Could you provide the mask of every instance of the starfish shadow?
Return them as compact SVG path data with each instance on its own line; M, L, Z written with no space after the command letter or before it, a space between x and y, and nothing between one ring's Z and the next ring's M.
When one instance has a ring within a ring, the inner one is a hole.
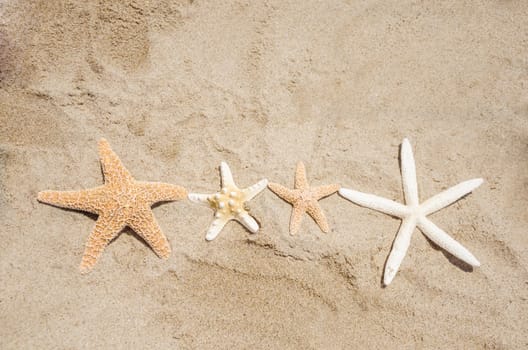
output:
M154 209L160 206L164 206L163 205L175 202L177 201L171 200L168 201L162 201L154 203L151 207L151 209Z
M451 254L440 247L432 241L426 236L424 234L424 236L432 248L438 251L438 250L447 258L449 262L457 267L461 270L465 272L473 272L474 268L469 264Z
M401 159L403 143L402 142L399 146L398 151L398 164L400 168L400 174L403 178L402 169L402 165L401 167L402 161L402 157ZM403 187L403 182L402 184L402 189ZM414 154L413 155L414 157Z
M93 213L90 213L88 212L75 209L67 208L62 207L51 204L50 203L42 202L39 201L38 203L56 208L69 212L75 213L79 213L84 215L89 218L93 219L95 222L98 218L98 215Z
M383 289L387 288L388 286L384 284L383 280L384 280L386 266L388 261L388 257L389 257L388 255L383 266L383 273L382 273L379 281L380 283L380 287ZM392 244L391 246L391 251L392 249Z

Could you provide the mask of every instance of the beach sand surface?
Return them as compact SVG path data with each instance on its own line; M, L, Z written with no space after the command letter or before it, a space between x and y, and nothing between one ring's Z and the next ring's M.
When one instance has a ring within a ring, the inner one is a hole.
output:
M528 347L528 7L527 1L268 1L47 1L0 1L0 339L1 349L168 349L353 349L380 348L519 349ZM482 261L474 270L431 243L417 230L397 276L389 287L382 287L383 268L401 221L355 205L336 194L320 201L332 231L325 235L307 215L297 236L288 234L291 206L267 190L248 204L262 228L253 236L235 221L228 224L214 242L203 239L214 214L210 209L184 200L155 206L153 211L173 250L169 260L162 260L129 228L106 248L94 271L84 276L77 270L96 217L36 202L39 190L78 190L103 184L96 143L104 136L137 180L176 183L191 192L213 193L219 190L219 163L227 161L240 188L264 178L291 187L297 161L304 160L311 185L335 184L403 202L398 149L405 136L412 142L421 200L466 180L482 176L484 184L462 200L429 217Z

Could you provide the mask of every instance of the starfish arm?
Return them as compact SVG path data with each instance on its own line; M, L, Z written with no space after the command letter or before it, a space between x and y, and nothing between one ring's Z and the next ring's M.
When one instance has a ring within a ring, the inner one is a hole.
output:
M214 240L218 235L229 220L230 219L222 218L218 218L214 219L209 228L206 234L205 240L209 241Z
M183 187L175 185L165 183L145 182L135 182L139 188L142 197L151 205L158 202L167 201L174 201L184 199L187 195L187 191Z
M320 206L317 202L314 201L308 205L306 209L307 213L311 216L320 228L324 233L328 233L330 230L327 220Z
M236 185L233 179L232 173L227 163L225 162L221 162L220 169L222 187L236 187Z
M297 164L295 175L295 179L294 188L297 189L304 189L308 187L308 182L306 176L306 171L304 163L300 160Z
M416 227L416 222L412 219L404 219L400 227L396 237L393 243L391 251L386 263L384 273L383 279L383 283L386 287L391 283L399 269L408 249L413 232Z
M152 211L149 207L148 209L139 210L127 220L127 225L144 239L146 242L160 258L166 259L170 256L171 250L169 243L166 237L163 233Z
M131 182L133 179L132 175L129 172L124 166L119 158L112 150L109 144L106 139L101 139L98 144L100 161L101 163L105 181L107 183L114 184L118 184L124 182Z
M322 198L326 197L336 192L340 189L340 186L336 184L331 184L333 185L320 186L312 189L312 193L313 193L315 198L318 200Z
M415 162L412 149L408 139L405 138L402 143L401 148L401 170L405 202L408 205L415 206L419 204L417 183L416 176Z
M263 179L255 184L243 190L244 195L245 197L245 201L249 201L261 192L266 188L268 184L268 180L267 179Z
M268 183L268 188L278 196L287 202L292 203L294 203L297 198L297 196L295 196L295 191L287 188L279 184L275 183Z
M94 188L76 191L43 191L38 193L38 201L60 207L84 211L96 214L100 214L100 207L104 200L104 186Z
M457 200L471 192L478 187L483 183L483 179L479 178L463 182L444 191L432 197L421 204L421 206L425 216L426 216L448 206L457 201Z
M210 204L209 198L214 195L207 194L189 193L188 195L188 199L193 202L196 203L204 205L208 207L211 207L211 202Z
M292 211L290 221L289 230L291 235L295 235L298 233L303 217L304 212L305 214L306 209L305 207L299 206L294 205Z
M345 198L361 206L367 207L384 213L390 215L403 218L410 214L409 210L406 206L388 199L377 196L356 191L344 188L339 189L339 194Z
M116 218L116 217L112 215L102 214L98 219L92 232L85 245L85 249L79 269L80 269L81 273L86 273L92 270L105 248L112 239L114 239L125 226L125 222Z
M471 253L464 247L445 232L425 217L420 217L418 224L419 229L432 241L437 245L459 259L463 261L472 266L476 267L480 266L480 262L476 259L474 255Z
M242 212L244 213L239 214L236 219L247 229L252 233L257 233L259 229L259 226L255 219L246 212Z

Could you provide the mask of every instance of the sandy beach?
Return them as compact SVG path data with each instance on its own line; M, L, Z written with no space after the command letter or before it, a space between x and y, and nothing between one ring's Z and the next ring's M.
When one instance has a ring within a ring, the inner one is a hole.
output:
M475 349L519 349L528 347L528 2L524 1L243 1L158 0L148 1L54 1L0 0L0 297L0 348L5 349ZM401 222L397 219L356 205L335 194L320 201L331 230L326 234L306 215L296 236L288 234L291 206L267 189L249 203L250 211L262 227L254 236L236 222L230 222L212 243L204 239L214 211L186 200L157 205L152 209L173 250L169 259L162 260L128 227L107 247L91 274L79 274L79 263L97 216L38 203L39 190L79 190L104 184L96 144L105 137L136 180L173 183L193 192L214 193L220 189L219 163L228 162L239 187L248 187L263 178L292 188L297 161L305 162L310 185L335 184L403 202L399 157L400 143L409 137L414 153L421 201L465 180L482 176L484 184L456 203L429 218L469 250L483 263L473 270L429 241L418 229L414 232L409 250L392 285L382 287L383 268Z

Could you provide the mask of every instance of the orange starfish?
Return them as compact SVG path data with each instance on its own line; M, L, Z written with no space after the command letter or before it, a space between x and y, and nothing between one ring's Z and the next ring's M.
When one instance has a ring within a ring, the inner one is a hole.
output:
M186 191L183 187L162 183L136 181L111 149L109 143L103 138L99 142L99 154L104 176L104 186L78 191L47 191L39 192L38 201L61 207L79 210L97 214L98 218L93 231L88 239L80 267L82 273L88 272L93 268L104 249L110 241L116 237L125 226L129 226L145 240L159 257L168 258L171 251L170 246L165 236L162 232L152 212L151 207L154 203L165 201L172 201L182 199L186 196Z
M306 212L314 219L323 232L327 233L330 230L325 216L321 208L318 203L319 200L332 194L338 191L340 186L336 184L314 187L309 187L306 177L306 171L303 163L299 162L296 169L294 189L289 189L281 185L274 183L269 183L268 186L272 191L284 200L292 204L293 208L290 223L290 234L294 235L298 232L303 215Z

